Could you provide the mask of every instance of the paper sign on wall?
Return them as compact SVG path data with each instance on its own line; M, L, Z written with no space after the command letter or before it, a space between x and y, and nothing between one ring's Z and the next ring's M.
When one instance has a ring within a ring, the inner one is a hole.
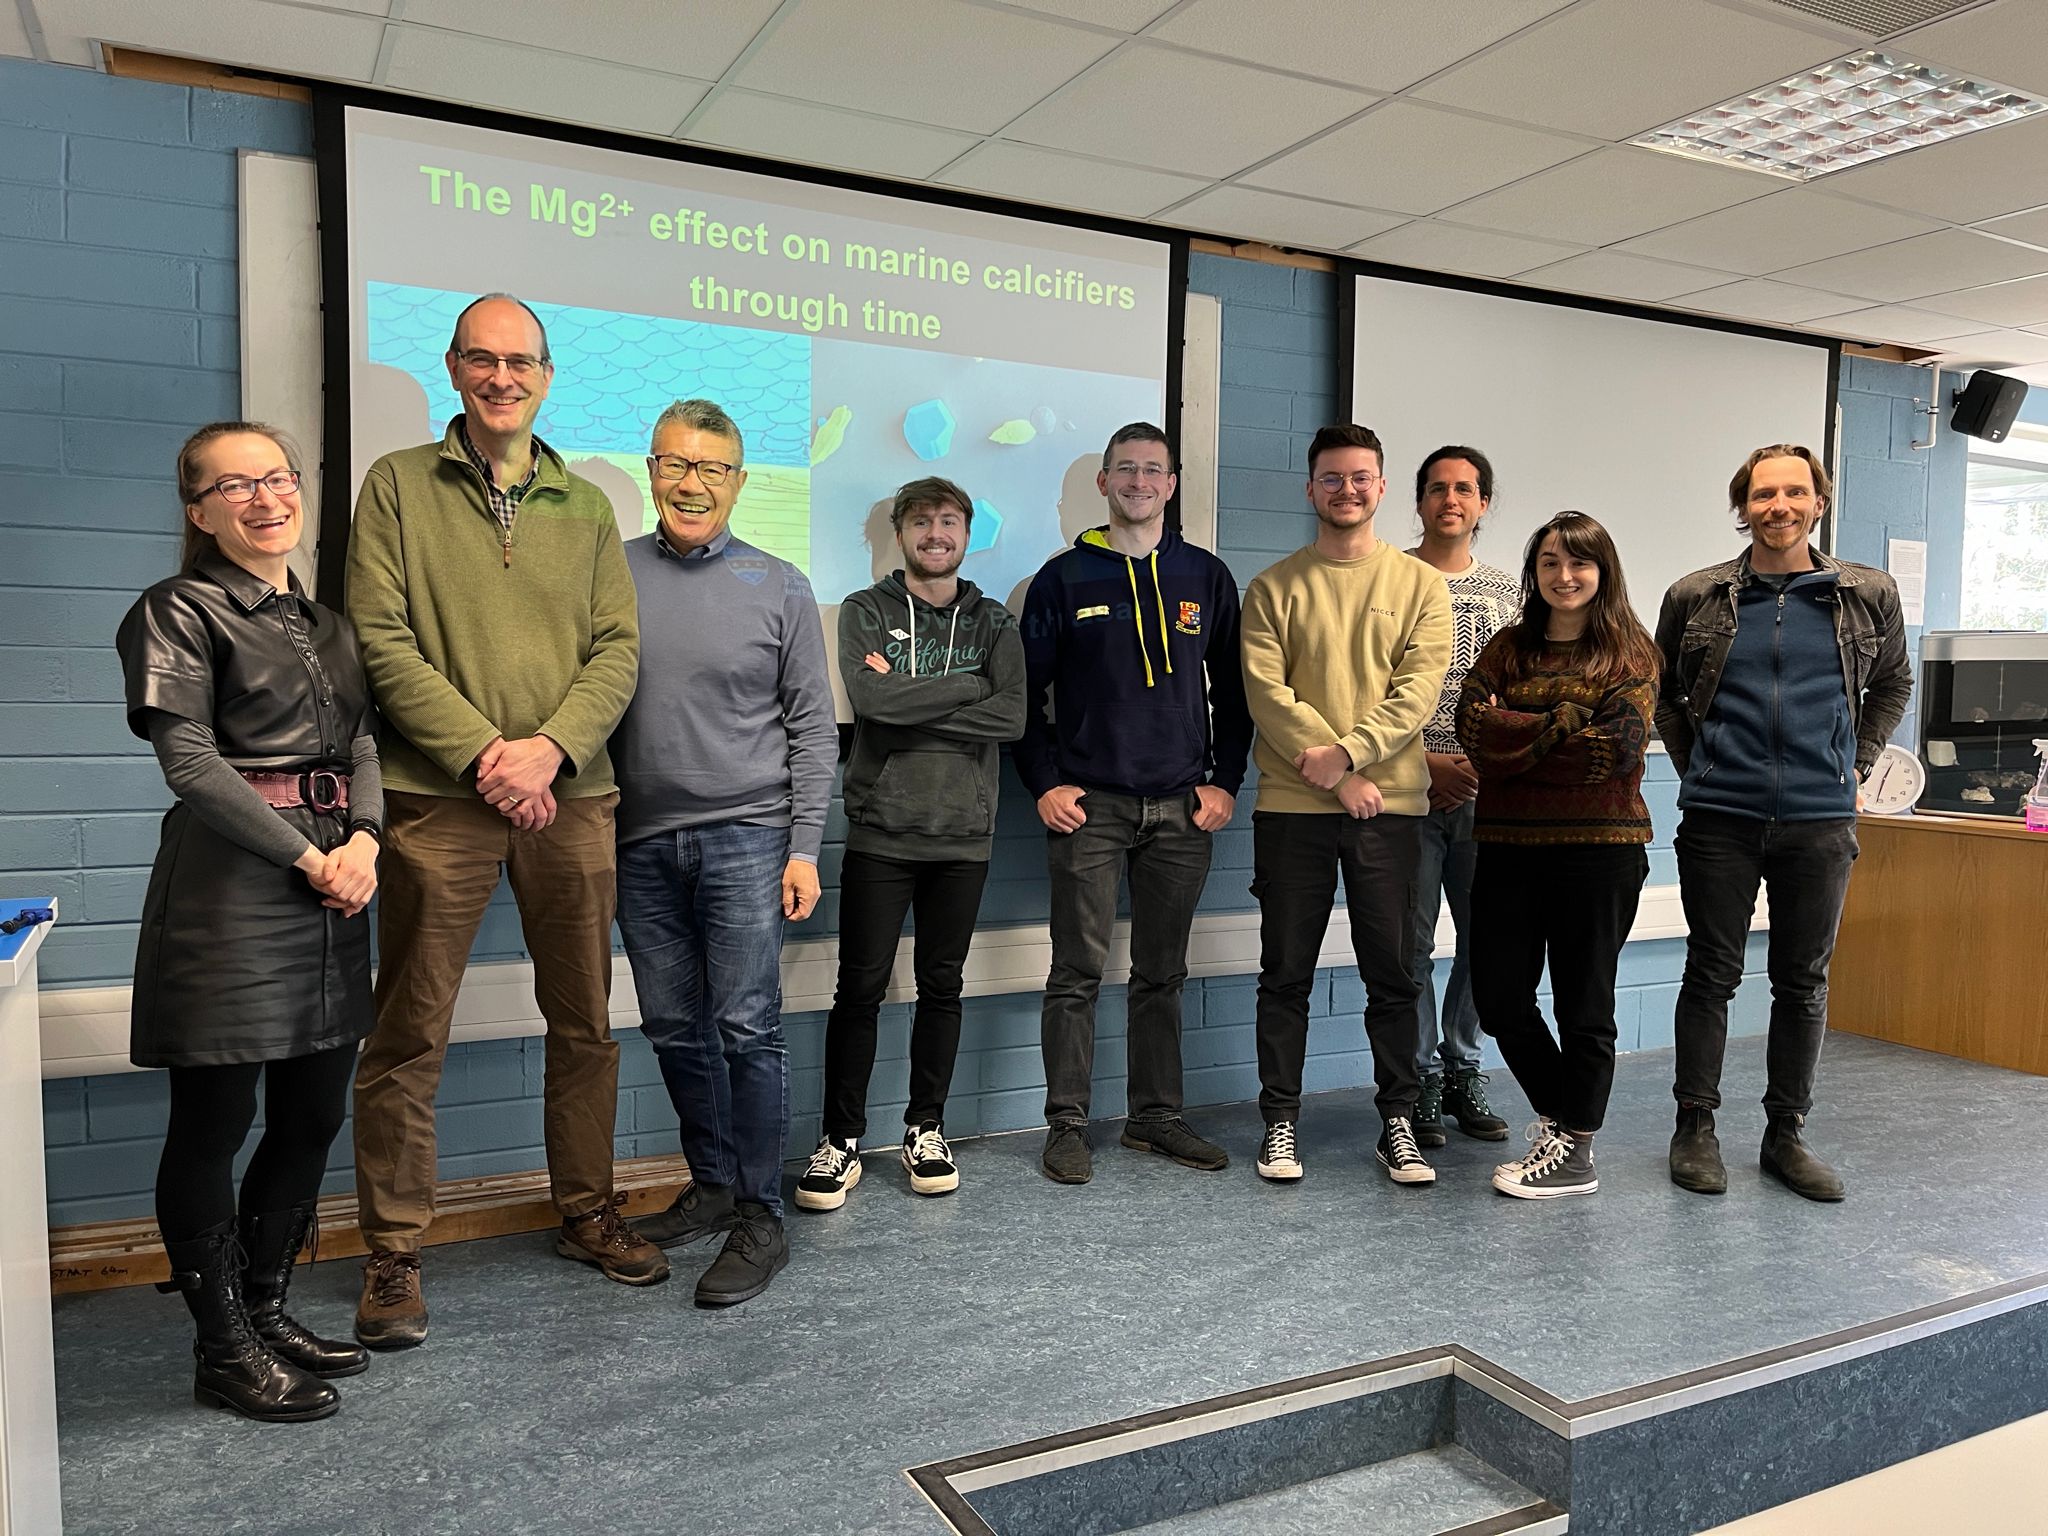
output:
M1924 626L1927 559L1927 545L1925 541L1889 540L1887 566L1898 587L1904 625Z

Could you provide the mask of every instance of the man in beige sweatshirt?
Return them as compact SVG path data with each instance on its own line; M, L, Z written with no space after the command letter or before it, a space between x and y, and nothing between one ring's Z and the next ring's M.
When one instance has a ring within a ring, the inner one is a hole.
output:
M1347 423L1319 429L1310 446L1307 498L1318 519L1316 542L1256 576L1244 599L1242 649L1248 704L1257 729L1253 891L1261 904L1261 966L1257 991L1256 1030L1265 1134L1257 1165L1260 1176L1278 1181L1302 1177L1297 1135L1308 1028L1308 998L1341 867L1354 952L1369 999L1364 1013L1383 1128L1376 1156L1397 1183L1433 1183L1435 1174L1418 1151L1412 1123L1419 1091L1413 1040L1417 987L1408 963L1422 820L1428 811L1429 777L1420 733L1434 706L1452 650L1451 604L1440 573L1373 535L1373 518L1385 489L1383 445L1371 429Z

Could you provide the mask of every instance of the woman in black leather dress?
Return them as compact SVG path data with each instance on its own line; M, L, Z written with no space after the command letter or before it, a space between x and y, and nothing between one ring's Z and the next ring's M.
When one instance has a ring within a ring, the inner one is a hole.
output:
M372 1027L369 920L361 914L374 889L381 801L368 692L353 631L345 618L307 598L285 564L303 529L297 470L272 429L234 421L202 428L181 449L177 469L186 517L181 572L143 592L117 631L130 729L150 740L177 801L166 815L143 911L133 989L131 1057L137 1066L168 1069L171 1113L156 1186L156 1209L173 1276L161 1289L181 1291L197 1324L195 1398L266 1422L322 1419L339 1406L329 1379L366 1368L361 1348L315 1337L285 1313L286 1285L312 1221L328 1148L344 1122L357 1045ZM236 1194L232 1165L256 1116L258 1077L264 1081L265 1127Z

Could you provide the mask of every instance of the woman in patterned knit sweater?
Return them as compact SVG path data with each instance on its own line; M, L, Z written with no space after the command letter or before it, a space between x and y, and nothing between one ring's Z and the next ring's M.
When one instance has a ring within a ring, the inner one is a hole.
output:
M1493 638L1465 678L1456 731L1480 778L1474 834L1479 846L1472 898L1472 984L1483 1030L1497 1039L1509 1066L1537 1113L1528 1156L1495 1169L1493 1184L1503 1194L1534 1200L1596 1192L1591 1143L1603 1120L1615 1068L1615 971L1647 874L1651 824L1639 790L1658 681L1657 651L1631 608L1614 544L1601 524L1579 512L1563 512L1534 533L1524 553L1521 620ZM1554 1040L1535 999L1548 957L1558 1034Z

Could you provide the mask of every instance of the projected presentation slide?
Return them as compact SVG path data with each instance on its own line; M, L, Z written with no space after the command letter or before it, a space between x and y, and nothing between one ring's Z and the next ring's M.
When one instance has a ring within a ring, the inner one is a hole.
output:
M546 324L556 375L535 429L579 473L605 489L629 538L656 526L644 465L653 421L672 400L702 395L720 403L742 428L749 477L732 521L735 534L803 568L826 606L899 565L886 514L897 485L930 474L957 481L974 501L971 549L961 574L1007 601L1051 553L1105 517L1093 481L1107 437L1124 422L1163 419L1170 244L352 107L346 113L354 483L379 454L438 437L459 406L444 363L455 315L481 292L508 291L527 301Z

